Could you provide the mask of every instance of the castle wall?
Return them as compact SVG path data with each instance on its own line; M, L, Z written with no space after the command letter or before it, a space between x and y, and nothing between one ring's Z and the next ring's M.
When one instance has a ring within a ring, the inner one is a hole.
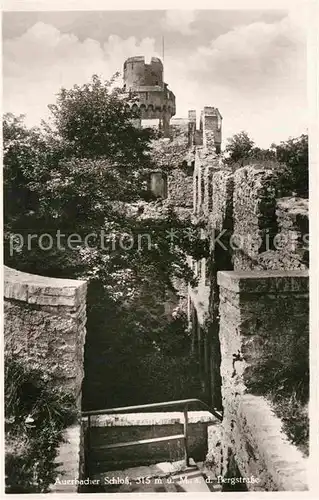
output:
M222 140L222 116L217 108L206 106L203 110L201 114L200 123L200 128L203 133L203 145L208 148L214 147L217 148L217 153L220 153L221 144Z
M278 232L274 239L274 248L262 252L258 257L258 262L256 266L261 269L284 269L288 270L292 269L307 269L309 266L309 211L308 207L309 203L307 199L292 197L287 197L276 200L276 215Z
M308 292L299 293L298 274L308 269L308 201L300 198L287 198L277 199L274 172L274 162L258 162L232 171L222 164L212 145L209 129L202 122L203 144L196 147L193 191L194 216L196 220L205 222L205 231L210 249L210 258L192 264L199 278L197 287L189 289L190 311L196 310L189 316L195 338L199 331L205 345L210 351L210 364L199 354L198 358L202 366L202 377L206 385L205 396L216 408L224 407L225 418L221 428L221 435L214 435L213 444L224 443L218 454L210 447L208 455L214 463L214 470L223 475L249 477L253 475L262 479L259 484L249 484L247 489L264 491L271 490L306 489L305 470L305 460L297 448L287 441L287 437L280 430L283 422L274 415L269 402L239 389L245 385L241 374L237 381L234 372L233 363L239 349L241 362L234 365L246 366L251 380L250 363L258 369L263 363L277 358L290 358L292 349L306 364L308 357ZM244 286L244 278L256 286L256 293L242 297L240 288L234 293L216 280L221 271L237 272L237 281ZM286 294L285 276L296 273L296 293ZM270 288L257 292L258 285L262 286L261 272L265 273ZM194 144L195 134L191 119L189 130L189 141ZM271 274L276 271L283 274L283 280ZM243 340L240 328L249 330ZM264 427L259 431L262 413L264 416ZM273 436L273 447L267 440L268 436ZM294 475L295 481L289 484L289 476ZM303 349L298 348L298 341L302 341ZM211 392L211 397L207 398L207 387ZM302 330L302 340L297 334ZM271 292L272 287L278 291ZM301 274L301 290L303 285Z
M294 197L277 199L274 181L274 171L257 164L241 168L234 173L233 217L234 221L233 254L234 270L255 269L308 269L308 233L309 229L308 200Z
M25 273L6 267L4 271L4 348L5 356L15 356L31 367L47 371L53 375L53 383L57 387L70 392L75 396L78 410L81 411L81 396L82 382L84 375L84 347L86 331L85 327L86 319L86 283L82 281L50 278ZM83 470L84 456L83 437L81 433L81 425L79 421L64 430L64 442L60 445L56 459L58 478L58 482L50 487L50 491L57 493L76 493L78 488L74 481L79 478ZM70 481L69 485L59 483L59 480Z
M265 247L267 234L270 242L277 231L275 214L276 202L276 193L273 181L273 171L269 169L264 169L258 165L251 165L239 169L235 172L234 177L233 215L234 219L234 248L238 242L238 250L234 249L234 270L254 269L259 252L260 254Z
M240 168L234 173L219 165L216 161L211 165L202 167L199 160L195 164L193 185L194 191L193 195L194 211L197 217L204 217L206 222L206 234L210 244L211 252L211 260L215 259L216 251L228 253L231 258L234 270L291 269L308 269L308 263L309 223L308 200L294 197L277 199L273 171L263 167L263 163Z
M222 426L223 458L223 475L238 476L231 466L231 461L235 461L243 478L249 478L253 476L259 479L259 483L247 484L250 491L307 490L307 480L306 476L307 464L300 451L291 444L281 430L282 422L275 415L270 404L259 390L259 396L252 395L252 388L258 383L261 371L265 370L270 363L276 363L283 368L292 364L303 355L307 356L309 328L308 309L308 276L306 271L271 271L247 272L220 272L217 277L220 288L220 327L222 391L224 414Z
M5 266L4 277L4 349L6 355L16 355L32 366L47 370L51 373L57 386L70 391L76 396L80 409L82 380L84 375L84 352L86 313L86 283L82 281L49 278L20 272Z
M192 210L193 206L192 193L193 195L193 178L192 171L187 171L187 169L178 168L174 168L169 172L168 177L168 198L171 203L178 207L187 208Z
M209 213L208 223L211 230L221 232L224 230L232 230L233 226L233 200L234 180L234 176L230 171L224 170L220 170L213 175L212 182L212 207Z

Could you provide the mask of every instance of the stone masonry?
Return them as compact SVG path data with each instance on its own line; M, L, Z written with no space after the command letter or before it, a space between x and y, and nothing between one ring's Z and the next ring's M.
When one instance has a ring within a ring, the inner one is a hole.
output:
M84 355L86 312L86 285L84 281L57 279L33 275L21 272L5 267L4 278L4 342L6 355L14 354L20 357L32 366L46 369L53 375L56 385L65 389L69 389L76 397L80 409L82 380L84 375L83 359Z
M256 272L239 271L235 272L219 272L218 281L220 288L220 337L222 357L221 368L224 415L222 427L223 431L223 474L231 473L229 462L230 455L235 461L243 478L253 476L260 478L258 483L250 484L249 489L258 491L283 490L307 490L307 481L306 477L307 463L301 452L288 442L281 429L282 422L273 414L270 404L261 396L252 396L249 389L254 383L254 377L258 379L259 369L268 366L269 361L284 364L286 359L292 360L307 351L309 330L308 310L308 276L306 271L262 271Z
M198 278L197 287L189 287L189 316L195 342L199 343L198 355L204 387L203 395L213 406L224 409L224 419L219 432L213 431L208 457L218 474L248 477L253 474L261 479L259 483L247 485L249 490L307 490L305 459L297 448L290 443L282 432L282 422L273 413L269 402L262 397L253 396L246 388L246 380L254 381L254 373L271 361L284 359L297 354L308 359L308 225L308 201L300 198L277 198L274 172L278 164L260 161L233 171L224 165L217 151L211 130L205 126L205 111L201 115L203 139L197 133L195 111L189 111L189 145L195 149L193 189L193 205L194 221L205 225L203 232L209 243L210 257L197 262L190 262Z
M5 356L15 355L32 367L44 369L53 375L53 383L58 387L71 393L76 397L77 409L81 411L81 396L82 382L84 375L84 347L86 331L86 295L87 287L86 282L76 280L51 278L29 274L5 267L4 272L4 342ZM64 441L60 446L57 458L58 472L64 480L71 480L70 485L52 485L51 491L56 493L77 492L77 487L73 482L80 476L83 465L83 437L81 433L81 425L78 421L64 431Z

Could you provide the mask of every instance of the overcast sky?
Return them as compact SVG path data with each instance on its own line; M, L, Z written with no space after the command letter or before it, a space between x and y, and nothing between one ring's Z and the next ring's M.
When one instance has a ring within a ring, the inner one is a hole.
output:
M47 117L47 105L55 102L55 94L61 86L68 88L75 84L86 83L94 73L107 79L117 71L122 71L124 61L128 56L141 55L162 57L162 36L165 41L165 80L176 96L177 117L186 117L188 109L200 109L205 105L218 107L223 117L223 139L241 130L246 130L259 146L267 147L272 143L306 132L307 123L306 74L306 35L301 16L287 11L230 10L192 11L154 11L56 12L8 12L3 14L3 48L4 110L26 115L28 124L32 125Z

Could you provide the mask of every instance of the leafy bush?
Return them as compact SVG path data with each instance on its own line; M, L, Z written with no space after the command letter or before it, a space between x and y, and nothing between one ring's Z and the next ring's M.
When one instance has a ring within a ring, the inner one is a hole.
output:
M170 356L161 352L157 352L145 356L141 361L141 369L145 378L143 383L144 401L148 400L149 402L160 401L175 400L201 397L202 393L199 374L199 366L196 359L188 354L183 356Z
M227 139L225 163L234 169L234 170L248 164L259 162L272 169L276 164L274 175L274 179L277 190L278 197L296 195L300 197L308 198L309 194L308 136L305 134L295 138L290 138L286 141L282 141L278 144L272 144L269 149L264 149L254 146L254 142L245 131L243 131Z
M309 196L309 176L308 153L308 135L303 134L299 137L293 138L274 146L276 150L276 157L280 164L277 174L278 189L280 192L280 196L289 196L294 193L298 196L308 198Z
M6 483L6 493L40 493L47 492L50 485L55 481L57 464L55 460L57 456L59 446L63 441L63 430L74 422L77 416L74 396L52 386L52 377L44 371L27 366L15 357L11 357L5 361L5 422L6 440L5 461Z
M242 131L227 139L227 144L225 150L228 154L228 158L226 159L226 163L230 165L237 163L243 165L244 159L248 157L254 145L254 140L250 139L246 131Z

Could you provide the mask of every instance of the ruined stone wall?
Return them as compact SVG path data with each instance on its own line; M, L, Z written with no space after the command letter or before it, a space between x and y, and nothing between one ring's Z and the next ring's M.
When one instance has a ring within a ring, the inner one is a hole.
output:
M234 175L233 214L233 256L234 270L291 269L308 269L308 232L309 228L308 215L308 200L292 197L288 198L276 199L276 194L274 174L274 170L267 168L263 164L250 165L237 170Z
M201 116L200 130L202 141L196 142L196 117L194 111L189 112L189 145L195 147L193 194L194 219L204 223L210 250L209 258L192 264L198 276L198 286L189 290L189 306L191 327L195 336L199 331L209 352L209 360L198 357L205 372L203 376L211 393L210 404L220 409L223 402L225 415L221 438L216 440L223 443L223 464L216 464L216 453L210 447L208 455L215 461L215 471L221 474L236 473L235 468L239 467L241 475L248 476L255 474L262 481L248 490L305 489L304 466L300 451L290 444L280 430L282 422L274 415L268 402L261 398L246 394L245 378L253 380L254 371L270 362L285 360L297 353L307 359L308 332L308 296L301 272L308 268L308 201L300 198L277 198L275 172L279 165L273 161L261 161L238 168L229 169L223 162L216 149L216 142L218 123L204 110ZM236 287L228 276L230 284L219 286L217 278L221 271L237 271ZM295 468L287 456L293 457L299 465ZM257 288L244 289L248 282ZM284 272L282 276L271 274L275 271ZM273 444L268 443L269 435L273 437ZM287 270L292 270L292 276L287 276ZM289 481L289 475L295 476L293 481ZM261 273L270 270L263 278ZM223 400L219 391L222 386Z
M196 221L208 219L213 208L214 203L213 192L213 182L215 175L217 175L223 167L220 157L216 152L214 141L211 141L211 136L215 127L209 120L212 117L203 112L201 118L203 141L203 145L195 147L193 183L193 196L192 194L194 219ZM209 264L207 259L201 259L201 261L194 263L197 274L199 280L198 285L194 291L194 294L199 296L199 306L201 302L207 303L205 296L209 295ZM206 233L200 237L207 237ZM191 114L191 119L195 118Z
M217 277L220 288L220 328L222 392L224 412L223 425L223 475L232 476L230 464L231 458L235 461L242 477L248 478L253 475L259 479L258 483L247 485L250 490L266 491L271 490L307 490L306 473L306 462L301 453L289 442L281 430L282 422L274 415L270 403L260 395L253 396L250 389L258 379L261 370L268 366L269 361L283 366L286 360L292 361L297 356L307 355L309 322L308 315L308 277L306 271L260 271L250 272L239 271L235 272L220 272Z
M278 232L274 239L274 248L266 251L262 253L258 256L256 268L263 269L307 269L309 266L309 223L308 200L301 198L291 197L287 197L276 200L276 213Z
M272 239L277 230L275 221L276 195L275 189L273 183L273 170L261 168L257 165L251 165L237 170L234 175L234 189L233 206L234 228L234 242L238 242L238 249L234 250L234 270L253 269L259 253L264 251L267 234Z
M234 176L229 170L220 170L213 175L212 182L212 207L209 213L208 226L211 230L215 230L220 232L225 229L232 230L233 226L233 200Z
M86 313L86 283L82 281L50 278L24 273L5 267L4 276L4 347L6 355L14 354L21 358L32 366L48 370L53 376L57 386L70 390L76 397L80 408L82 379L84 375L83 360L84 352Z
M200 122L200 129L203 133L203 145L208 148L216 148L218 154L220 151L222 136L222 117L218 109L210 106L205 106L201 113Z
M219 354L219 347L217 339L217 331L214 325L214 314L210 309L215 261L208 256L197 261L189 259L198 281L197 287L189 287L189 312L194 311L189 316L192 333L193 343L197 352L202 390L202 398L208 403L220 409ZM205 108L201 114L200 131L196 130L196 117L194 111L189 111L189 144L195 147L194 163L193 196L193 206L194 222L208 221L214 204L213 191L213 185L214 177L222 170L223 166L219 153L221 134L221 118L217 109L213 108ZM201 239L207 239L207 227L201 231Z
M221 232L229 243L227 247L231 254L234 270L297 269L307 269L309 262L308 252L309 236L309 225L308 200L296 197L276 198L275 182L273 169L266 168L263 163L242 167L233 173L221 165L214 164L211 169L212 174L205 177L206 167L202 169L196 166L194 174L194 187L198 187L197 200L197 214L201 215L200 206L204 206L203 212L207 225L207 236L211 244L212 258L215 259L214 250L218 251L222 247L218 241L225 241L220 237L216 239ZM205 193L204 198L200 191L201 176L204 176ZM198 175L198 181L195 180L195 175ZM212 199L212 203L209 202L209 195ZM210 181L211 187L207 186Z
M193 168L189 167L189 169L185 168L175 168L169 172L168 177L168 201L175 206L181 208L187 208L192 209L193 205Z
M223 168L220 157L216 154L215 149L208 149L202 146L198 146L195 153L194 174L193 190L194 190L193 196L194 204L194 212L199 215L203 214L207 216L212 209L213 205L212 185L215 174Z
M257 294L256 304L237 302L239 295L218 285L217 278L219 271L247 271L247 275L259 282L259 272L267 270L306 270L308 253L306 246L308 235L308 200L293 198L276 199L273 165L262 163L243 167L233 172L222 166L218 169L209 158L213 175L204 179L212 184L204 186L204 200L201 191L197 194L197 216L204 218L210 247L210 259L201 269L206 273L205 288L202 276L196 289L190 291L190 298L199 318L204 318L201 311L205 311L205 319L210 322L209 335L210 362L209 373L213 407L219 407L218 385L223 391L223 407L227 393L227 401L235 401L242 387L245 395L244 382L234 383L236 365L240 370L248 360L247 372L250 378L251 365L256 366L290 355L288 347L298 352L297 342L291 342L290 333L294 332L296 341L298 328L302 330L303 351L299 350L300 355L307 357L308 325L308 296L300 294L297 303L293 294L284 298L271 293ZM271 454L278 455L279 461L288 454L302 460L300 452L293 447L279 430L283 424L272 412L269 402L257 399L253 400L244 399L226 410L224 446L223 452L224 466L223 474L236 474L235 467L239 467L241 475L258 475L262 481L256 488L262 490L285 489L289 487L288 475L279 468L276 474L271 462ZM248 347L242 347L242 338L237 334L241 321L250 332L246 338ZM201 168L198 161L195 170L199 179L194 181L194 188L200 189L200 178L207 170L207 165ZM260 422L260 411L265 411L263 436L259 435L254 420ZM222 466L211 448L207 457L213 457L216 472L221 471ZM306 489L303 480L299 483L298 475L291 489ZM267 433L274 436L275 448L268 446ZM291 474L296 472L291 464L284 462ZM207 204L207 196L212 196L212 205ZM226 413L233 410L233 421ZM246 361L236 362L234 356ZM271 472L273 476L264 473L263 469ZM247 451L257 449L256 455ZM197 159L203 153L197 151ZM277 336L281 341L274 342ZM229 364L225 370L226 359ZM224 378L221 384L220 375Z

